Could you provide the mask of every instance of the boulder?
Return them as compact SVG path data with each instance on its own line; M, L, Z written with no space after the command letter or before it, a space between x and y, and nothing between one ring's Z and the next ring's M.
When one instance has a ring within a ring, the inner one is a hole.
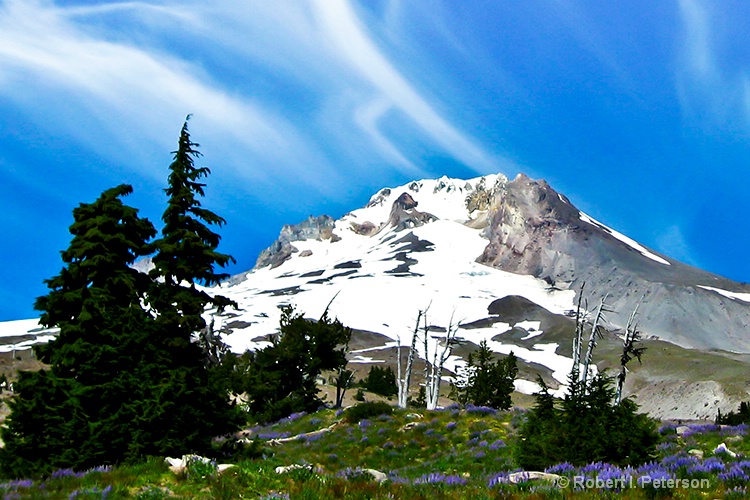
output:
M736 458L738 454L728 449L725 443L721 443L714 449L714 454L725 454L729 456L729 457Z
M523 471L512 473L508 476L508 482L511 484L516 484L531 481L543 481L555 484L561 479L560 475L536 471Z

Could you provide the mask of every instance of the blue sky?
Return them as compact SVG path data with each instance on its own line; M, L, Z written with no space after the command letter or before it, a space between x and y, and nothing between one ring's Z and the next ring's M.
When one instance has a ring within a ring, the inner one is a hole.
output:
M232 274L252 268L259 251L273 241L282 225L323 213L338 217L365 204L378 188L441 175L466 178L494 172L543 178L585 212L650 247L691 264L740 281L750 281L748 205L750 178L750 40L745 33L750 4L741 1L703 2L698 0L606 2L590 1L396 1L296 0L212 2L185 0L106 2L98 1L0 0L0 224L4 236L0 251L0 320L34 317L33 300L47 291L41 281L60 271L59 252L68 246L72 208L116 184L131 183L136 191L126 201L159 226L167 171L184 117L191 112L190 132L204 155L200 164L212 168L204 205L228 219L220 249L235 256Z

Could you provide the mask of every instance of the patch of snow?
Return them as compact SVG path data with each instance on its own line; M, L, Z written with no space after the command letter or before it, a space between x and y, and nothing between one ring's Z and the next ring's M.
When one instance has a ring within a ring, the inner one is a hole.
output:
M543 334L543 330L540 330L541 325L541 321L524 321L515 323L514 328L519 328L527 331L529 333L524 337L520 340L527 340L539 336Z
M349 361L352 363L385 363L385 360L380 360L369 357L361 356L353 356L355 357Z
M38 319L27 319L25 320L21 320L9 321L0 323L0 337L22 336L25 335L34 334L45 329L39 324Z
M701 285L697 285L701 288L714 292L731 299L738 300L746 302L750 302L750 293L733 292L713 287Z
M657 256L635 241L628 237L608 227L582 212L579 212L579 216L581 220L606 231L612 236L622 242L634 249L646 257L659 263L666 265L671 265L671 263L661 257Z
M37 344L41 344L46 343L54 339L56 337L53 335L40 335L34 339L25 341L19 342L15 344L10 344L0 345L0 352L11 352L15 350L22 350L29 349L33 346Z

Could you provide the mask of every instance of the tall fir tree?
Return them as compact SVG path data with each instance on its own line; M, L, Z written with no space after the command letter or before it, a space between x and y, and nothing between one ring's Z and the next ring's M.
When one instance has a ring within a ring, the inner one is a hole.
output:
M189 115L182 128L177 150L173 152L173 162L169 165L168 187L164 190L168 197L167 207L162 216L164 224L161 238L154 242L157 252L152 261L154 266L150 276L162 280L164 285L151 297L156 309L169 313L164 322L177 324L179 328L191 334L207 328L202 315L208 304L220 310L237 304L222 295L212 296L195 286L200 285L209 286L217 284L230 275L215 272L215 266L224 267L235 259L216 250L221 238L207 226L215 225L221 227L226 221L215 213L202 207L198 197L203 197L205 184L198 181L211 173L209 167L195 167L195 159L200 157L199 144L191 142L188 127Z
M129 267L136 259L151 252L147 241L157 233L149 220L139 218L136 209L123 204L120 198L133 192L131 186L123 185L105 191L94 203L81 205L73 211L74 222L69 228L73 237L68 249L62 252L63 268L58 275L45 281L51 292L36 301L35 308L41 311L40 323L47 327L59 327L59 333L54 340L34 348L37 357L50 368L35 372L22 372L15 386L16 394L10 402L11 413L1 434L6 446L0 451L0 470L3 475L16 477L43 474L60 467L83 468L120 461L130 456L134 438L133 422L138 412L138 401L145 398L139 374L150 351L148 340L153 317L140 306L151 281L147 276Z
M235 259L216 251L221 236L209 229L210 225L223 226L224 219L202 207L198 197L203 197L205 184L198 181L210 173L208 167L195 167L195 158L201 157L196 144L191 141L187 126L188 116L182 128L177 150L173 152L173 160L169 167L167 194L167 207L162 217L164 224L160 238L152 243L156 252L152 260L154 267L149 274L153 280L148 299L149 304L156 313L156 334L151 342L162 344L169 354L158 367L166 370L152 376L167 377L157 403L142 416L145 432L167 449L176 449L190 442L194 451L205 450L211 437L229 432L237 427L242 420L239 410L229 406L226 384L216 380L216 370L209 370L210 353L217 352L216 346L193 342L196 336L210 344L220 344L221 340L206 324L203 315L209 305L221 310L236 303L220 295L211 296L197 285L212 286L229 275L215 272L215 266L224 267Z

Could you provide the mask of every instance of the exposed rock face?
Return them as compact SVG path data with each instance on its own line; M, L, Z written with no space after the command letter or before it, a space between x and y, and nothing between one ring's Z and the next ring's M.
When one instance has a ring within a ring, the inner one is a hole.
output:
M393 203L388 223L391 227L395 227L398 230L408 229L421 226L432 221L437 220L436 216L425 212L421 212L416 209L418 204L408 192L403 192Z
M623 242L621 236L581 214L564 196L558 194L544 181L534 181L522 174L495 193L490 209L489 226L484 230L489 242L478 262L511 272L532 275L546 280L554 286L578 290L586 282L585 297L597 298L609 294L607 302L614 310L608 317L613 326L622 327L640 299L644 297L639 316L639 326L647 333L687 347L728 349L746 352L750 351L750 338L747 334L750 323L750 304L728 298L700 287L704 285L737 292L750 292L749 287L675 261L648 249ZM722 325L722 332L718 333L713 325Z
M334 219L326 215L322 215L317 217L310 216L307 220L295 225L284 225L277 240L260 254L256 262L255 268L260 268L270 265L274 268L280 265L294 253L298 251L291 242L312 239L323 240L330 239L337 242L338 237L333 233Z

